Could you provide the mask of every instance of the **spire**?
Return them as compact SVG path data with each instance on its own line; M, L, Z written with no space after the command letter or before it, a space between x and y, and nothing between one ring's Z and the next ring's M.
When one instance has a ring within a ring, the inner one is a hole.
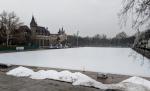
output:
M63 28L62 26L62 30L63 32Z
M37 22L36 24L33 14L32 16L32 19L30 23L30 26L37 26Z
M58 33L59 35L61 32L60 27Z
M65 32L63 26L62 29L61 33L64 34Z

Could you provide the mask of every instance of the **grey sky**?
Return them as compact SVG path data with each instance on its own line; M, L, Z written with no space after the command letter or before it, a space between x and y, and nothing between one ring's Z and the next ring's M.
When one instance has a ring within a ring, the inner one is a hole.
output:
M77 32L79 29L81 37L82 36L92 36L96 34L105 34L109 36L110 37L115 36L116 33L123 31L119 29L118 22L117 13L119 12L121 5L121 0L0 0L0 13L4 10L9 11L15 11L15 12L21 19L24 23L24 24L29 25L32 15L32 13L35 17L38 24L39 25L43 26L48 27L51 33L56 33L58 30L58 28L63 26L65 29L67 34L73 34ZM131 34L134 32L128 29L124 31L128 33L126 34Z

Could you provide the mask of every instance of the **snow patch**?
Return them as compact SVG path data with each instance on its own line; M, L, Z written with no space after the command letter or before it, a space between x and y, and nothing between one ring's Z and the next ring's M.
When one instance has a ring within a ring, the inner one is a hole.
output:
M67 82L75 82L77 78L74 74L75 73L71 73L70 71L61 71L60 73L59 71L58 77L59 75L59 80Z
M35 72L31 69L29 69L21 66L19 67L9 71L5 74L19 77L29 77L33 79L51 79L60 81L69 82L73 84L71 85L77 85L93 87L101 89L119 89L125 91L150 91L150 81L144 79L139 77L132 77L117 84L102 84L102 83L95 80L79 72L72 73L72 72L65 70L67 71L63 71L59 72L54 70L40 70L36 72Z
M31 75L30 78L35 79L46 79L50 77L54 79L58 78L57 77L57 72L52 70L47 71L43 70L39 70L38 72L33 72L35 73Z
M106 85L96 81L97 80L95 80L91 78L86 75L83 74L79 72L75 72L74 75L76 78L74 82L71 84L76 85L86 86L93 87L103 89L107 89Z
M132 77L130 78L121 82L126 83L132 83L142 85L149 88L150 90L150 81L147 80L139 77Z
M30 76L35 72L32 70L21 66L19 67L14 69L6 73L8 75L10 75L20 77L25 77Z

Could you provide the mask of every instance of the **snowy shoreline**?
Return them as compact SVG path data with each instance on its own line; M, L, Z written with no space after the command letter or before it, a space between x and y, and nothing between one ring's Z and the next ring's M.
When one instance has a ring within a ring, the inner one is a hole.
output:
M69 71L65 70L67 71L61 71L59 72L55 70L44 70L34 71L31 69L25 67L19 66L21 67L18 67L14 69L13 69L6 73L8 75L10 75L18 77L28 77L32 79L51 79L61 81L72 83L72 85L77 85L93 87L101 89L119 89L125 91L149 91L150 89L150 81L144 79L139 77L130 77L130 78L120 82L116 84L104 84L95 80L90 77L79 72L75 72L73 73Z
M67 70L71 72L80 72L98 81L102 81L100 82L108 84L114 83L117 83L129 78L133 76L141 77L146 79L149 80L150 80L150 77L144 76L138 76L140 75L136 76L138 75L123 74L113 73L99 72L80 70L69 69L59 68L45 67L34 66L26 65L19 65L7 64L3 64L1 65L5 65L9 67L5 69L8 71L11 70L20 66L26 67L27 68L35 70L33 71L46 70L55 70L59 72L62 71ZM105 79L104 79L100 76L105 75L109 78Z

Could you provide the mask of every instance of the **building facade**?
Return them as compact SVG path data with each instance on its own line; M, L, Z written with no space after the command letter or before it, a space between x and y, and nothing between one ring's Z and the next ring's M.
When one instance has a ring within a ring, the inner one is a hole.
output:
M12 43L10 44L15 44L19 43L20 44L25 44L23 43L30 45L32 45L40 47L44 47L54 45L60 44L64 44L66 42L67 38L67 36L63 28L59 29L58 33L56 34L51 34L49 30L47 30L49 29L38 25L37 22L36 22L34 17L32 15L32 18L30 24L30 28L27 26L26 25L22 26L21 26L17 29L16 30L13 34L12 38L11 36L11 41Z

